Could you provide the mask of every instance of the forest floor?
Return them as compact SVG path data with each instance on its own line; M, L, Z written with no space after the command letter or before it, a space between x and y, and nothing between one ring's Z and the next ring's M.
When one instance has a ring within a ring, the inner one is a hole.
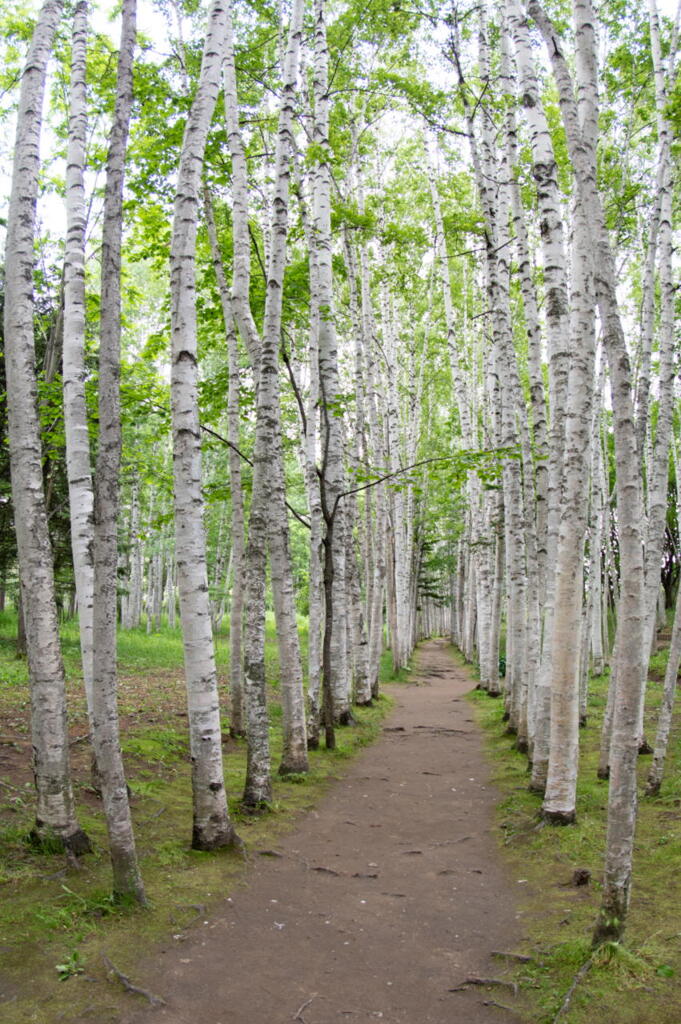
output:
M490 787L482 737L464 695L473 686L470 674L457 666L444 641L421 646L408 684L392 689L397 706L385 722L381 738L355 758L320 803L270 849L250 848L247 869L229 895L191 926L136 960L132 982L164 1002L154 1006L138 995L122 993L118 1011L111 1011L111 984L92 981L89 1010L79 1021L174 1024L331 1024L382 1020L387 1024L502 1024L520 1019L504 1007L514 1003L514 983L504 980L505 960L499 953L513 952L522 934L515 900L518 882L504 865L492 832L497 793Z
M8 1024L236 1024L320 1024L373 1020L409 1024L525 1021L534 1024L677 1024L681 1019L681 898L681 710L676 715L662 795L640 800L632 906L624 944L592 954L590 938L600 899L607 787L595 774L608 676L590 679L588 724L582 733L577 825L570 828L542 828L539 798L527 790L527 762L503 722L503 703L475 689L475 670L442 641L422 644L413 662L373 707L357 709L357 725L337 730L337 750L311 752L308 775L274 778L274 798L268 814L250 816L239 807L245 769L245 743L229 739L229 718L223 719L226 786L232 815L249 852L247 859L224 851L202 854L190 849L191 791L180 633L121 632L119 650L122 737L141 866L151 906L141 911L111 901L109 857L99 801L91 789L85 708L79 671L77 625L65 623L62 637L68 672L71 742L79 819L92 839L94 851L77 866L25 842L33 816L27 664L14 653L15 619L0 614L0 1019ZM282 745L274 625L269 622L270 737L275 765ZM664 637L651 665L645 731L653 736L666 658ZM228 653L223 639L218 647L221 687L226 688ZM592 875L588 885L573 885L575 870ZM385 652L382 685L390 681L390 652ZM642 787L650 757L638 763Z

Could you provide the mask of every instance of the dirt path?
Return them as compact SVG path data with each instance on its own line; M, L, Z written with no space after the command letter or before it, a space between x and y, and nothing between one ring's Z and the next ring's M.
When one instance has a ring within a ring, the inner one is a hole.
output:
M444 644L432 641L420 648L413 684L393 690L398 706L386 721L382 738L358 757L319 805L277 847L277 856L254 855L247 886L221 905L219 915L200 924L183 942L170 944L160 957L139 964L134 981L166 999L166 1006L152 1009L131 1003L123 1024L277 1024L326 1024L381 1021L387 1024L507 1024L518 1019L498 1005L514 1002L508 988L453 990L470 976L500 978L504 966L489 953L513 950L520 933L514 903L514 881L502 864L490 833L495 794L488 786L488 772L481 750L481 738L463 694L471 688L470 677L455 665Z

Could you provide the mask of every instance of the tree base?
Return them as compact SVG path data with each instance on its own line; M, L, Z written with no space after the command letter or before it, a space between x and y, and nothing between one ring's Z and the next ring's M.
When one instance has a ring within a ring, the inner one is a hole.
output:
M283 777L295 775L306 775L309 771L309 764L306 757L293 758L282 761L278 768L278 775Z
M200 850L204 853L209 853L213 850L224 850L238 842L243 844L230 824L216 828L214 822L206 828L200 828L197 824L191 832L191 849Z
M570 811L553 811L542 809L541 814L542 820L548 824L561 827L574 824L576 820L576 813L574 810Z
M52 828L45 826L43 822L37 821L34 827L26 837L27 843L35 850L43 854L65 854L72 857L79 857L92 851L92 846L88 836L83 830L79 829L67 836L60 835Z
M646 785L645 790L645 795L649 797L655 797L659 795L661 787L661 781L651 781L649 780Z
M253 817L267 814L271 812L272 808L272 804L271 799L262 799L258 800L244 796L239 805L242 812L247 815Z
M370 696L366 699L356 700L355 702L356 706L361 707L370 707L374 705L374 698Z
M217 850L228 850L232 849L243 854L245 850L245 845L242 839L238 836L233 827L229 827L218 831L210 837L203 831L194 826L192 837L191 848L198 851L209 852Z
M592 948L597 949L608 944L618 944L623 936L624 930L624 925L617 918L606 918L601 911L592 935Z
M585 715L580 715L579 720L579 727L584 729L587 725L587 716Z
M638 748L638 752L639 756L653 754L654 752L653 748L644 737L641 741Z
M604 767L606 768L599 767L597 771L597 778L600 780L605 781L609 780L610 776L610 770L609 766Z
M529 744L527 738L522 737L518 737L515 745L517 751L523 754L527 754L529 750Z
M65 850L77 857L93 852L93 849L89 837L82 829L79 829L63 840Z
M339 714L336 724L340 726L353 726L357 724L357 720L352 713L351 709L348 709Z

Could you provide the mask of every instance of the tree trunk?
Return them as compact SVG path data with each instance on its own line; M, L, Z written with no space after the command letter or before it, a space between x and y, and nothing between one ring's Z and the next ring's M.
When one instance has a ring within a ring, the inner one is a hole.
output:
M222 760L220 715L207 576L201 469L201 437L198 409L198 370L197 361L195 255L202 169L207 136L220 85L220 72L226 46L229 12L225 0L213 0L209 13L199 82L186 125L178 174L171 248L172 409L176 555L186 678L192 766L193 811L192 848L208 850L231 845L237 839L228 813Z
M119 379L120 370L121 304L120 286L123 184L126 148L132 102L133 55L135 46L136 0L123 0L121 42L118 64L117 91L107 164L102 245L102 278L99 373L99 432L94 499L94 637L93 740L108 830L115 898L146 903L143 885L138 866L120 744L117 702L116 641L117 607L117 528L121 439Z
M31 693L32 735L37 803L34 835L39 842L54 840L78 855L90 847L76 820L71 790L64 676L59 640L52 557L45 507L35 371L33 276L34 267L35 209L38 191L39 151L46 69L62 7L58 0L46 0L40 11L22 77L7 228L5 282L4 333L11 480L18 551L22 608L24 613Z
M229 379L227 409L227 437L229 444L229 459L230 491L232 510L232 583L230 613L230 692L231 710L230 733L234 738L245 735L243 716L243 655L242 646L244 593L245 525L244 500L241 471L241 457L238 450L240 445L239 364L238 340L235 328L232 301L225 275L218 239L210 193L206 189L204 193L204 203L213 263L220 296L227 343Z
M86 60L88 13L87 0L80 0L74 12L71 74L66 206L67 210L67 230L64 277L64 330L63 363L64 418L73 562L78 608L82 667L88 710L92 729L93 644L93 490L85 390L85 234L87 221L84 176L87 127Z

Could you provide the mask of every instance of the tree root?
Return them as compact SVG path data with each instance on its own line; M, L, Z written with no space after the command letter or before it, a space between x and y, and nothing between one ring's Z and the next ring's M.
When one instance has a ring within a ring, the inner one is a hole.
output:
M469 976L466 980L459 985L447 991L454 992L461 991L470 985L485 987L486 986L495 986L504 987L510 989L516 998L518 994L518 985L514 982L501 979L487 978L481 978L473 976Z
M102 953L102 959L107 970L118 978L122 985L125 991L140 995L148 1000L151 1005L157 1007L166 1005L165 1000L144 989L133 984L127 976L117 969L107 956Z
M586 975L593 965L592 959L589 959L582 965L576 974L552 1023L555 1024L568 1011L572 998L577 987L580 982Z

